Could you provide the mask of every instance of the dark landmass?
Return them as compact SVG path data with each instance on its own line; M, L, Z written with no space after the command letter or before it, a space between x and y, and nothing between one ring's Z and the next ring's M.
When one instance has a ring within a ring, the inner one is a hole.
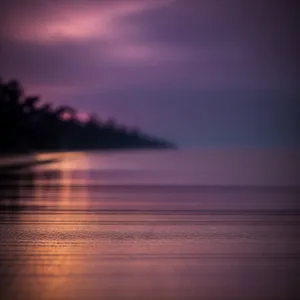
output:
M23 88L17 80L11 80L7 82L3 82L0 77L0 154L51 151L73 151L107 149L126 149L149 148L173 148L176 146L165 140L149 136L135 129L130 129L122 125L117 124L115 120L112 119L105 122L101 122L96 115L90 115L88 119L84 122L79 120L75 109L68 106L62 106L55 108L50 103L40 104L40 98L36 96L28 96L24 95Z
M50 164L59 160L52 159L48 159L46 160L31 160L27 162L23 162L6 164L0 164L0 181L1 179L1 175L6 175L11 172L26 170L28 170L32 167L46 164Z

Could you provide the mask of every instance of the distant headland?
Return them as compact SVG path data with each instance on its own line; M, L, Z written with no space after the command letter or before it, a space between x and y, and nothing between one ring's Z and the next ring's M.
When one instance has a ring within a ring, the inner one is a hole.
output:
M92 114L88 116L87 120L83 121L78 118L78 114L74 108L67 106L54 107L50 103L41 104L39 96L26 96L20 83L16 80L11 80L5 83L0 77L0 153L16 153L33 152L56 151L81 151L85 150L118 149L165 148L175 148L175 145L166 140L150 136L136 129L130 129L123 125L119 125L115 120L100 121L96 115Z

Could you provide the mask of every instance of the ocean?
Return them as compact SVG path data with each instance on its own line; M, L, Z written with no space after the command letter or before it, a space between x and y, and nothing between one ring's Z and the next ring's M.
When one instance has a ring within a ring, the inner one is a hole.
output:
M0 299L60 300L75 299L133 299L184 299L297 299L300 294L299 282L300 236L300 176L299 151L278 149L206 149L197 150L106 151L31 155L30 159L44 160L54 158L58 160L50 164L37 166L11 175L0 175ZM18 159L22 161L30 158L25 156Z

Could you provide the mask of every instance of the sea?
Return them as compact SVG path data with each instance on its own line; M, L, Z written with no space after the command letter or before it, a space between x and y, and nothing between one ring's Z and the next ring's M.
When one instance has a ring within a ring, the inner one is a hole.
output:
M201 150L103 151L35 154L2 159L8 163L32 160L39 161L54 159L52 163L36 166L10 174L2 174L0 178L0 299L5 300L84 300L155 299L159 300L220 299L256 300L271 299L299 299L300 291L300 172L299 149L215 149L206 148Z

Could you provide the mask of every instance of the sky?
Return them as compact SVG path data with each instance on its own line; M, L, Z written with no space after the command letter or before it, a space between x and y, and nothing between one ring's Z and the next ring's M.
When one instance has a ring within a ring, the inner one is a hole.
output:
M97 113L102 120L112 117L121 123L140 128L148 133L169 139L184 147L211 146L254 146L289 147L300 146L300 62L298 53L300 53L298 21L299 4L297 0L72 0L5 0L0 2L0 74L4 79L17 78L22 82L27 93L41 95L42 99L57 105L65 104L75 106L80 112Z

